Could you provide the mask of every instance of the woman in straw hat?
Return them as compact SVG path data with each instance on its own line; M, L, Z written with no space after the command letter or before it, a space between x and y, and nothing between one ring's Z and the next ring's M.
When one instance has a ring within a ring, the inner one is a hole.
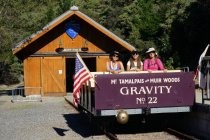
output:
M162 70L166 71L166 69L165 69L163 64L161 60L157 57L157 54L155 48L149 48L146 52L147 57L144 61L144 71L146 71L150 72L158 70Z

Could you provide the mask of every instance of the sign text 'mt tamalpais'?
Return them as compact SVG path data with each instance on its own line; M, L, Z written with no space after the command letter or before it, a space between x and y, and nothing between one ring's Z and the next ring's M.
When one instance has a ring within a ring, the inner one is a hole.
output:
M103 75L101 78L100 76L96 78L97 82L96 80L98 86L100 90L96 89L97 93L96 96L102 98L104 102L108 101L109 103L112 102L117 104L121 104L121 101L123 105L124 105L129 102L129 105L136 104L134 105L154 104L158 104L158 103L168 105L181 99L176 99L181 97L183 102L184 98L182 94L186 93L190 89L192 90L188 92L192 92L193 87L192 84L193 84L192 79L192 75L181 73L169 73L159 74L155 73L157 74L133 74L111 75Z

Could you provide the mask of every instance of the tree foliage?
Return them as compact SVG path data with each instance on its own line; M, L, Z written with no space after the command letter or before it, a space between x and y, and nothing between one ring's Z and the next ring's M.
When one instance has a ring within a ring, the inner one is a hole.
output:
M190 68L195 68L198 64L198 59L200 55L204 50L206 46L210 43L210 20L208 17L210 14L210 1L200 0L197 2L191 3L186 9L183 14L175 18L172 24L171 40L170 41L177 55L176 57L178 57L180 61L180 65L189 64ZM208 57L210 54L208 50L208 52Z
M209 18L210 12L210 2L206 0L35 0L6 0L8 1L0 0L0 54L0 66L1 70L0 75L0 82L4 83L7 81L4 75L13 77L8 79L14 79L6 83L12 83L16 82L19 76L22 72L22 64L12 54L11 48L17 43L30 35L40 30L48 23L66 11L72 6L74 5L78 6L80 11L81 11L111 31L137 48L141 53L143 58L145 50L150 47L156 47L159 54L169 69L173 69L178 67L189 66L192 70L196 67L199 56L209 42L210 26L209 27L210 22Z

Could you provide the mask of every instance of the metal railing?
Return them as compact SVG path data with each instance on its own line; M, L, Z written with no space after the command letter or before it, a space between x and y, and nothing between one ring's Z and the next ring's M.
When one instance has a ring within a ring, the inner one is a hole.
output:
M203 78L207 81L205 81L206 85L206 88L204 89L202 89L202 102L204 103L205 100L210 100L210 56L205 56L204 58L203 56L202 65L200 66L202 70L200 71L204 73L203 74L205 78Z
M12 89L12 100L11 100L12 102L25 101L42 101L42 87L20 87Z
M183 67L180 69L184 72L189 72L189 67Z

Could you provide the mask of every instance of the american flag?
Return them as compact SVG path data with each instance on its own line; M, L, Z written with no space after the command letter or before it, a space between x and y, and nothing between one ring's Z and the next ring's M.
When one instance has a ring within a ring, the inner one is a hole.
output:
M79 54L80 53L76 53L75 66L74 84L73 89L73 101L76 107L78 105L80 97L80 90L83 84L91 78L91 75L89 71Z

